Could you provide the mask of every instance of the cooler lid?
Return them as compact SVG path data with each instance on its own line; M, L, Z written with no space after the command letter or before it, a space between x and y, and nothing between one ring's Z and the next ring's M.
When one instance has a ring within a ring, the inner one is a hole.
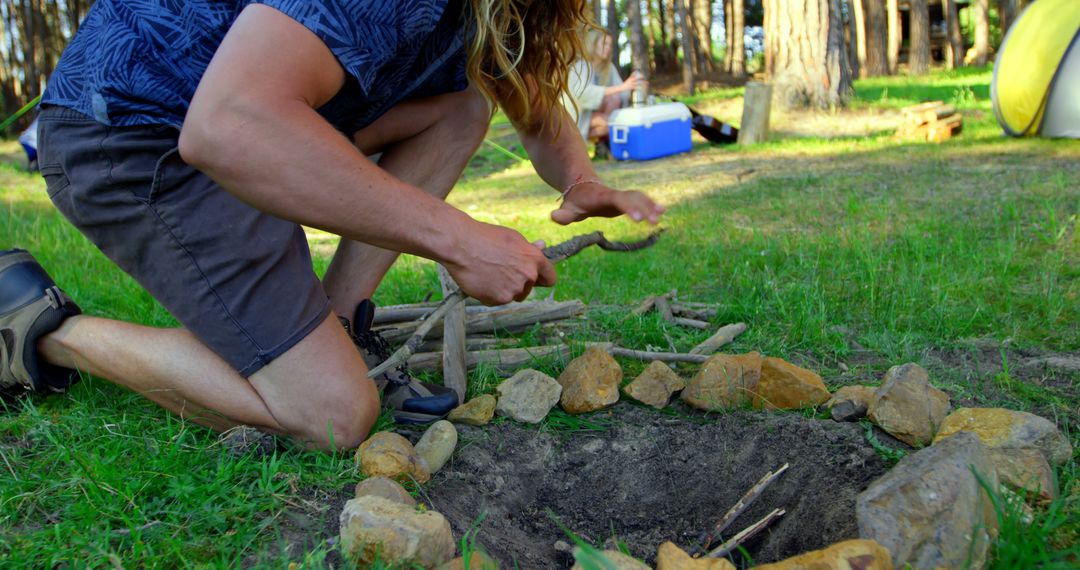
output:
M609 118L609 126L647 126L655 123L675 120L688 122L691 118L691 113L685 104L677 102L669 102L655 105L623 108L613 111Z

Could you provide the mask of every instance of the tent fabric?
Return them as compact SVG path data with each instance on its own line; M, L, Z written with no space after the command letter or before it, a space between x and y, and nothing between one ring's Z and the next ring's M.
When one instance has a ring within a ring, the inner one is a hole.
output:
M1077 76L1080 58L1080 4L1077 0L1040 0L1028 6L1009 31L997 57L991 89L995 114L1006 133L1015 136L1035 135L1052 136L1080 136L1060 133L1080 132L1080 107L1080 80Z

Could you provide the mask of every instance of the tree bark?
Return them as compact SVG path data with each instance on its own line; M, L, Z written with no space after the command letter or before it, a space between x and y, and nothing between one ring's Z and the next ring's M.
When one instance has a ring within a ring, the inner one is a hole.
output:
M732 59L731 72L733 76L738 77L744 76L746 72L745 63L745 47L744 43L745 29L745 9L744 0L732 0L733 17L732 18L732 37L733 41L732 46Z
M854 5L859 0L843 0L844 4L847 8L847 17L845 20L845 40L848 56L848 63L853 78L860 76L859 64L860 62L858 49L859 41L859 31L856 25L854 9Z
M973 12L974 26L974 55L971 63L976 66L985 66L989 58L990 43L989 42L989 27L988 0L972 0L970 8Z
M863 78L867 77L867 71L866 67L867 59L867 44L866 37L867 33L866 18L866 12L864 8L864 0L851 0L853 12L853 24L856 31L856 50L858 63L859 77Z
M909 63L909 73L916 76L928 74L930 65L930 26L927 0L910 0L910 40Z
M887 0L886 7L887 33L887 65L889 74L896 74L898 69L899 59L899 54L902 42L902 33L900 16L899 11L898 0Z
M851 79L843 44L840 3L835 0L774 0L769 6L776 8L767 17L769 24L765 35L776 38L773 81L777 103L787 107L813 107L827 109L843 106L851 93Z
M943 10L945 14L947 42L945 53L947 66L951 69L956 69L964 66L964 56L965 52L963 38L960 28L956 0L942 0L943 4Z
M607 0L607 30L612 39L612 61L618 68L620 64L620 49L619 45L620 25L618 9L616 0Z
M680 46L676 23L677 13L675 0L657 0L662 2L667 15L664 29L666 34L666 50L668 58L668 71L673 71L679 67L678 52Z
M629 37L631 48L632 67L646 76L649 76L650 66L648 44L642 20L640 0L627 0L626 9L629 26Z
M699 73L705 73L715 71L716 67L713 58L713 45L711 33L712 22L712 0L692 0L693 8L693 17L695 42L698 54L697 60Z
M866 56L865 62L861 62L860 69L865 70L863 75L869 77L887 75L888 71L887 40L887 20L885 10L885 0L862 0L864 9L865 21L865 34Z
M724 19L725 31L725 48L724 71L728 73L732 73L732 65L734 37L733 32L733 0L723 0Z
M1020 0L997 0L998 7L999 21L1001 32L1002 42L1004 40L1005 35L1015 21L1020 11Z
M674 0L675 6L680 22L680 44L682 48L683 56L683 60L682 64L684 88L689 95L695 94L696 90L693 61L692 33L686 5L686 0Z

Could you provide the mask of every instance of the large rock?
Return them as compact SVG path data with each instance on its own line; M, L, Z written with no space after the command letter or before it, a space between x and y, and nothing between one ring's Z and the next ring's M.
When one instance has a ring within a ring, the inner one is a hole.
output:
M483 394L472 399L464 404L453 409L446 418L452 422L478 426L486 425L493 418L496 406L496 398L489 394Z
M585 353L571 361L559 377L557 382L563 387L559 403L565 411L572 414L579 414L603 409L617 402L619 398L619 388L622 377L622 369L615 359L602 348L593 346L587 349Z
M673 393L685 388L686 384L684 380L662 361L653 361L642 373L623 389L624 393L638 401L655 408L663 408L667 406Z
M997 489L998 478L988 450L973 434L961 433L905 457L890 471L873 483L856 500L856 516L860 537L877 541L891 553L894 567L901 568L907 563L916 570L932 570L938 568L963 568L970 557L972 568L981 568L987 562L991 538L998 526L992 502L974 473L978 473L989 489Z
M848 540L833 545L827 548L806 553L776 563L754 566L754 570L893 570L893 565L889 552L874 540Z
M439 420L429 427L415 446L415 450L426 462L432 474L438 472L450 458L456 448L458 440L458 433L453 424L445 420Z
M384 476L397 481L414 480L419 483L424 483L430 480L431 473L427 463L417 453L409 441L400 435L392 432L379 432L363 443L357 451L355 458L362 473L369 477Z
M581 556L579 549L575 549L575 556L579 561L573 566L571 570L582 570L598 568L602 568L605 570L652 570L649 566L642 562L617 550L606 550L601 552L597 552L596 556L607 560L598 560L587 565L581 564L579 556ZM587 559L592 562L592 558Z
M466 564L464 556L458 557L439 567L438 570L498 570L498 564L485 554L479 551L475 551L470 554L468 563Z
M365 496L347 501L340 517L340 536L342 549L362 562L370 564L378 558L384 563L395 564L415 564L428 568L433 568L450 560L456 547L449 522L439 513L432 511L418 512L415 508L375 496Z
M376 496L412 507L416 506L416 501L400 484L386 477L380 476L375 477L371 477L360 482L355 486L354 498L366 496Z
M833 420L842 422L853 421L865 417L876 388L862 385L850 385L839 388L824 405L829 411Z
M876 390L867 413L870 420L891 435L911 446L922 446L930 443L949 410L949 395L930 385L927 371L916 364L910 363L899 366L893 366L887 373L881 386Z
M945 418L934 440L934 445L956 433L967 432L975 434L989 450L1000 479L1007 484L1030 491L1038 491L1042 498L1051 499L1058 495L1050 462L1061 465L1072 457L1072 448L1067 438L1061 433L1053 422L1030 413L997 408L960 408Z
M762 357L757 351L741 355L719 354L710 357L701 367L698 372L690 381L680 397L692 407L708 411L717 411L749 405L758 386L762 367Z
M534 424L541 422L559 401L564 388L555 379L537 370L527 369L518 372L498 386L499 398L496 410L499 414L521 422Z
M830 395L820 376L813 372L794 365L778 358L766 357L762 362L760 379L755 390L753 403L755 407L769 409L798 409L810 406L815 407L827 401Z
M672 542L668 541L659 546L656 561L656 570L736 570L735 566L727 559L719 558L693 558Z

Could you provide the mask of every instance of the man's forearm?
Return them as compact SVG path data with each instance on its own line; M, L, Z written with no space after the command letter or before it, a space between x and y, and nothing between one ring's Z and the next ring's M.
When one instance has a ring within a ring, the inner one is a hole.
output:
M547 183L560 192L579 179L597 178L583 140L579 135L576 125L570 120L569 115L560 110L557 122L549 122L543 128L529 129L518 129L522 142L538 175Z
M206 173L240 199L269 214L380 247L443 261L452 257L471 218L442 201L390 175L369 161L345 138L304 102L235 101L210 109L192 109L181 136L181 152L186 161Z

